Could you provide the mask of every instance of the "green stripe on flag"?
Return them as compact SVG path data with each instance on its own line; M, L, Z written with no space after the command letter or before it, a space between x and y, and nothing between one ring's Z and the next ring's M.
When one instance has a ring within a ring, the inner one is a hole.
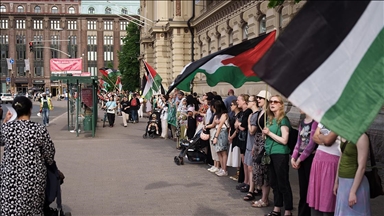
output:
M361 60L344 89L336 104L331 107L324 115L321 121L325 126L330 125L334 127L333 131L338 134L348 134L348 137L344 137L346 140L357 141L361 134L365 132L365 128L368 128L384 104L384 28L382 28L380 32L371 45ZM357 127L350 127L347 121L343 121L343 119L351 119Z

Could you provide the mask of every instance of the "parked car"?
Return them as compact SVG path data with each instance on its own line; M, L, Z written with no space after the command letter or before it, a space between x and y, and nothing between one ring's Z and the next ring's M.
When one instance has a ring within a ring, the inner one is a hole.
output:
M11 103L13 102L13 98L12 94L8 93L0 93L1 104L2 103Z

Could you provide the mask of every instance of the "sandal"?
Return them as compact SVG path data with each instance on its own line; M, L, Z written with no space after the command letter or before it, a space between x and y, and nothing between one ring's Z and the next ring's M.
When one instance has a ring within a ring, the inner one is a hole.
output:
M246 185L245 183L241 183L237 185L236 188L238 190L239 190Z
M252 202L252 207L259 208L265 207L269 206L269 202L263 202L263 201L261 198L260 200ZM278 212L279 214L281 213L279 212Z
M249 185L247 185L243 186L240 190L241 192L245 193L249 191L250 187Z
M281 212L279 212L271 211L271 212L265 215L266 216L281 216Z
M255 199L255 193L253 192L248 192L248 194L242 199L245 201L251 201Z

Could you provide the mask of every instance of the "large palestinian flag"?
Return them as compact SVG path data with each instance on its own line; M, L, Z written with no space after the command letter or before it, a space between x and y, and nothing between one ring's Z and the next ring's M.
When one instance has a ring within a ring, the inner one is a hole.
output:
M236 88L241 87L245 82L252 81L256 82L261 80L252 72L252 67L264 54L273 43L275 40L275 31L269 33L253 39L245 41L236 45L214 53L200 59L185 66L181 73L170 86L168 90L168 94L176 87L181 90L190 91L190 84L197 73L204 73L206 77L206 81L209 86L214 86L221 82L226 82L231 84Z
M336 133L349 140L356 142L362 133L364 133L377 115L384 103L384 1L353 1L347 0L345 1L308 1L279 37L275 43L265 55L253 68L254 72L262 79L288 98L292 103Z

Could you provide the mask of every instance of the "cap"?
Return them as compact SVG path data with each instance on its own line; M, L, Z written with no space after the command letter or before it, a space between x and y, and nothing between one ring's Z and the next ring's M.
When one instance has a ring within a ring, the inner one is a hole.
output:
M270 92L265 90L261 90L258 94L257 97L265 98L265 99L269 100L271 96Z

